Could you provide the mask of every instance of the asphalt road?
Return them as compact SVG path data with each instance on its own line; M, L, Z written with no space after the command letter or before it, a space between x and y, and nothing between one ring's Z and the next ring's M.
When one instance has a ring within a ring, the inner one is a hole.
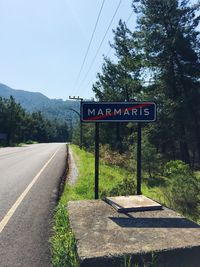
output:
M1 148L0 151L0 267L13 267L17 266L24 267L42 267L51 266L50 249L49 239L51 234L53 213L56 203L58 187L65 168L66 160L66 145L61 143L53 143L51 144L40 144L14 148Z

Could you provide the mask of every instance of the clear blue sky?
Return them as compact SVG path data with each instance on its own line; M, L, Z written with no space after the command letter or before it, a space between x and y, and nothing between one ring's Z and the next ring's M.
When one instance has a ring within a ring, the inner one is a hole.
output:
M101 17L83 70L77 85L76 81L96 20L102 1L103 0L0 0L0 34L1 38L0 45L0 82L5 84L13 88L40 92L51 98L59 98L68 99L68 95L79 95L85 98L93 97L92 84L95 80L96 74L102 63L102 55L108 53L109 49L108 40L112 41L113 36L111 28L116 28L120 18L126 22L131 12L131 0L123 0L116 16L94 64L86 79L82 82L85 76L98 47L104 35L110 21L120 0L105 0L105 4L103 8ZM134 14L129 21L128 26L133 30L135 23Z

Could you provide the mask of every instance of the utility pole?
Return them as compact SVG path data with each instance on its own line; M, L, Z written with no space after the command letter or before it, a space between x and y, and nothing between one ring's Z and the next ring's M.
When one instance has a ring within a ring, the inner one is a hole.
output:
M82 143L83 139L83 129L82 125L81 116L80 117L80 149L82 149L82 147L83 141ZM69 95L69 99L72 100L80 101L80 105L82 103L83 99L84 98L82 98L78 96L79 97L72 96L74 97L70 96Z

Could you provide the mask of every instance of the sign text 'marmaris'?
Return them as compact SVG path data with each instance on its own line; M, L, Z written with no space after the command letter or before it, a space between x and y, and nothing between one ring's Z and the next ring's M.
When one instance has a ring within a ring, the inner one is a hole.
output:
M142 121L144 122L155 121L156 117L156 107L155 103L151 102L95 102L83 102L81 108L81 120L85 122L120 122L127 121L125 122L132 121Z
M104 110L100 108L98 109L88 109L88 116L107 116L114 116L118 115L123 116L130 116L130 115L134 116L141 115L148 116L150 111L149 110L148 108L144 108L144 110L141 106L140 108L127 108L123 109L121 108L117 109L115 108L112 110L111 108L107 108Z

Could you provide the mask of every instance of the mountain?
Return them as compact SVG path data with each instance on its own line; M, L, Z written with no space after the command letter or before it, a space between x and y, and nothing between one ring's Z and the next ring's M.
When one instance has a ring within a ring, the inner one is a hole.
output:
M20 103L23 108L29 112L41 111L42 114L51 119L58 119L68 121L72 121L73 125L78 118L78 116L76 113L71 110L72 109L76 110L78 113L80 110L80 103L77 101L67 100L65 101L61 99L50 99L41 93L37 92L31 92L22 90L14 89L11 88L6 85L0 83L0 97L7 98L11 96L13 96L16 101L16 102Z

